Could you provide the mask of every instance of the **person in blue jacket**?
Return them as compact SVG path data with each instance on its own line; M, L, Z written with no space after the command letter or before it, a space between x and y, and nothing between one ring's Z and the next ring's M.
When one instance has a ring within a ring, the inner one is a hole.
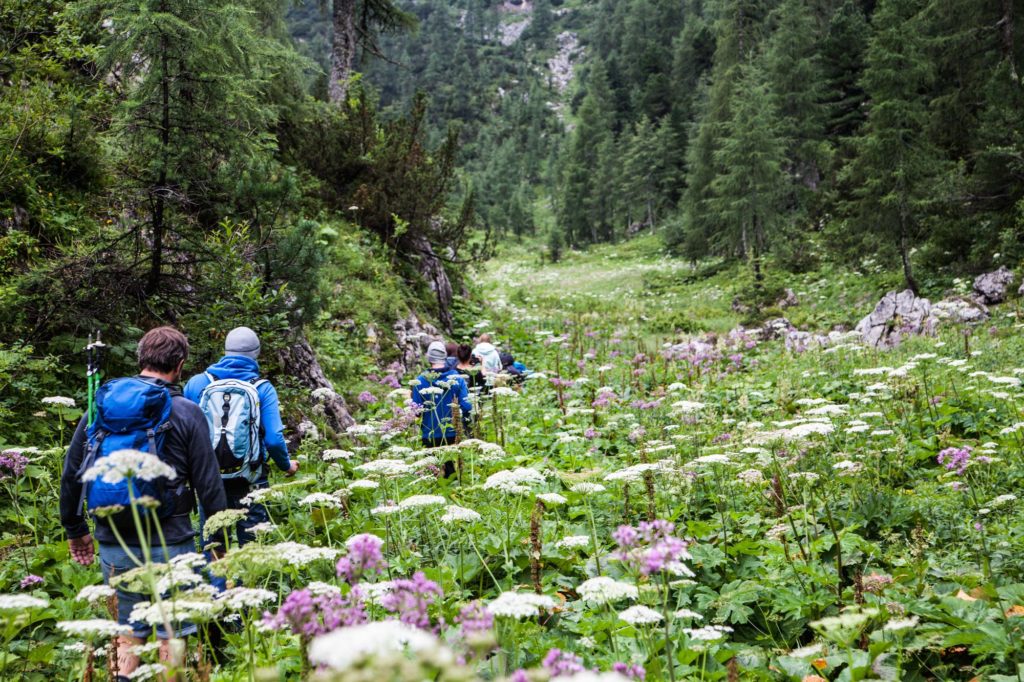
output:
M300 464L290 459L284 433L277 392L270 382L264 381L256 386L260 401L260 414L264 463L261 477L253 484L242 478L224 479L228 508L239 509L244 507L241 501L252 489L268 487L267 455L288 476L294 475ZM260 377L258 359L261 347L257 334L248 327L238 327L228 333L225 343L225 355L216 363L208 367L206 371L191 378L186 385L184 391L185 397L198 404L204 390L211 382L210 375L216 379L233 379L252 382ZM248 507L248 516L237 524L239 547L255 539L250 529L257 524L269 521L269 515L262 504L253 504ZM199 511L202 518L204 509Z
M458 369L449 366L447 350L444 343L436 341L428 345L427 358L431 368L419 376L412 390L412 401L422 408L422 443L424 447L429 448L456 443L456 430L452 420L452 401L458 400L464 421L468 422L472 412L472 404L469 399L467 386ZM454 475L454 462L447 461L443 464L445 477Z

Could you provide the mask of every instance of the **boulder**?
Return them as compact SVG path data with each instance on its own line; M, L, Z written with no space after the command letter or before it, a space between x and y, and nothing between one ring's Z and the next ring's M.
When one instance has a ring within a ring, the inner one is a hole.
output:
M933 315L938 319L957 323L976 324L988 320L990 315L986 306L975 300L963 297L951 297L938 302L932 308Z
M998 270L980 275L975 280L973 285L974 299L984 305L998 304L1005 300L1007 289L1014 281L1014 273L1002 265Z
M799 299L790 287L784 290L784 296L776 303L776 307L783 309L799 305Z
M916 296L910 289L899 292L892 291L885 294L873 311L859 322L856 329L865 344L875 347L886 348L897 346L904 335L915 335L933 332L937 319L932 315L931 304L928 299Z
M792 332L797 331L796 327L786 318L775 318L764 323L761 330L761 340L771 340L784 337Z
M410 312L407 316L396 321L393 328L396 343L400 358L399 362L404 372L417 371L429 343L440 338L440 332L435 326L420 319L414 312Z

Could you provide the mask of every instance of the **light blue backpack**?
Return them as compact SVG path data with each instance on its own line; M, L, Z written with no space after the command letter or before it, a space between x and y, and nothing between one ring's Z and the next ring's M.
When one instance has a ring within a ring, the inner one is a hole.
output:
M266 379L257 379L251 382L237 379L219 379L207 372L210 383L201 393L199 405L206 417L213 446L223 480L244 479L252 483L260 478L263 463L262 444L261 406L258 388Z

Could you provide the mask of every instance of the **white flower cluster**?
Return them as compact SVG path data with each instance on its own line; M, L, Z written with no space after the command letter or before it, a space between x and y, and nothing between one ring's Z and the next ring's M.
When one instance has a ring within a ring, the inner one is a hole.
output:
M218 594L215 599L223 602L227 610L236 612L259 607L269 602L276 600L277 594L269 590L259 588L241 587L235 587Z
M635 585L604 576L599 576L587 580L579 585L576 591L583 600L597 604L605 604L625 599L636 599L639 595L638 589Z
M394 620L386 620L341 628L314 638L309 648L309 659L315 665L322 665L337 671L344 671L369 658L410 652L422 656L429 656L435 663L444 664L454 661L454 656L433 634Z
M395 459L378 459L363 464L356 467L356 470L366 475L396 476L412 474L414 470L412 466L401 460Z
M358 479L349 483L347 487L350 490L367 490L376 489L380 486L379 482L366 479Z
M125 625L121 625L116 621L104 619L86 619L84 620L61 621L57 623L57 629L68 635L89 640L97 638L111 638L121 635L131 635L132 627Z
M496 490L509 493L529 493L529 486L541 484L545 481L544 475L539 471L528 468L521 467L513 470L501 470L489 476L482 487L486 490Z
M435 495L417 494L404 499L398 505L399 509L404 510L414 509L427 507L442 506L448 502L443 496Z
M747 485L757 485L763 483L765 479L762 472L757 469L746 469L738 474L737 477L740 481Z
M82 588L79 592L76 598L77 601L84 601L90 604L94 605L103 600L107 599L115 594L115 590L107 585L90 585Z
M591 482L580 482L571 486L570 490L576 493L585 495L594 494L606 491L606 487L600 484Z
M449 505L446 509L444 514L440 518L441 522L447 524L461 523L464 522L470 523L481 520L482 516L477 512L471 509L456 505Z
M567 498L557 493L543 493L536 495L537 499L548 505L555 506L564 504L568 502Z
M486 605L486 609L496 617L504 617L518 619L532 617L538 615L538 609L552 609L555 605L555 600L549 596L532 593L504 592Z
M41 399L42 404L49 404L61 406L63 407L74 408L76 404L73 398L62 396L48 396Z
M137 603L133 608L129 617L129 621L143 623L154 626L162 624L166 621L173 623L181 623L189 621L207 621L220 611L222 604L211 601L192 600L179 598L165 600L159 603L152 603L145 601Z
M163 664L157 663L153 663L140 666L126 677L133 682L144 682L151 679L157 679L163 676L167 673L167 669Z
M692 639L702 641L713 641L724 638L727 634L733 630L730 626L708 625L695 629L684 629L683 631Z
M340 594L342 589L336 585L334 585L319 581L312 581L304 588L314 596Z
M327 547L313 547L295 542L283 542L273 546L277 555L290 565L299 568L318 560L334 560L340 554L340 550Z
M631 625L649 625L661 622L663 618L661 614L651 608L641 605L635 605L619 613L619 618Z
M338 449L327 449L322 452L321 457L323 461L348 460L355 456L354 452L348 450Z
M83 474L82 481L89 482L100 479L109 484L119 483L127 477L137 478L141 480L151 481L163 477L173 480L176 476L174 469L162 461L155 455L135 450L124 449L116 451L100 459Z
M591 537L584 535L578 535L576 536L567 536L563 538L555 543L556 548L563 549L571 549L587 547L591 541Z
M221 530L234 528L237 523L247 517L248 513L248 509L225 509L208 517L203 529L205 537L212 537Z
M663 468L660 463L655 462L653 463L641 463L610 473L604 477L604 481L619 481L629 483L642 481L644 473L656 471Z
M340 501L332 495L320 492L315 492L307 495L299 501L299 504L336 509L341 507Z
M254 489L241 499L241 504L247 506L263 503L268 501L281 498L284 493L274 488L266 487L268 488L258 488Z
M0 594L0 611L20 611L37 608L43 608L47 607L49 603L47 600L27 595L17 594Z

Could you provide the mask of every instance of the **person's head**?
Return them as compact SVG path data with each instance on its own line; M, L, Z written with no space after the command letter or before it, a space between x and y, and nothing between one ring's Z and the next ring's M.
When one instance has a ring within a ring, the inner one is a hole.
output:
M488 333L482 333L477 339L477 344L488 343L492 343L492 336Z
M429 344L426 355L428 362L432 368L444 367L448 355L444 343L440 341L435 341Z
M180 378L183 366L189 352L189 343L185 335L174 327L162 326L150 330L140 339L137 349L138 366L141 372L160 375L172 382L176 382Z
M465 365L470 364L472 359L472 348L467 344L459 344L456 349L455 356L460 364Z
M457 356L458 344L454 342L446 342L445 346L447 357L453 358Z
M247 357L254 360L258 359L260 353L261 347L259 339L257 335L252 329L243 326L231 330L228 334L225 341L225 352L229 355L237 355Z

